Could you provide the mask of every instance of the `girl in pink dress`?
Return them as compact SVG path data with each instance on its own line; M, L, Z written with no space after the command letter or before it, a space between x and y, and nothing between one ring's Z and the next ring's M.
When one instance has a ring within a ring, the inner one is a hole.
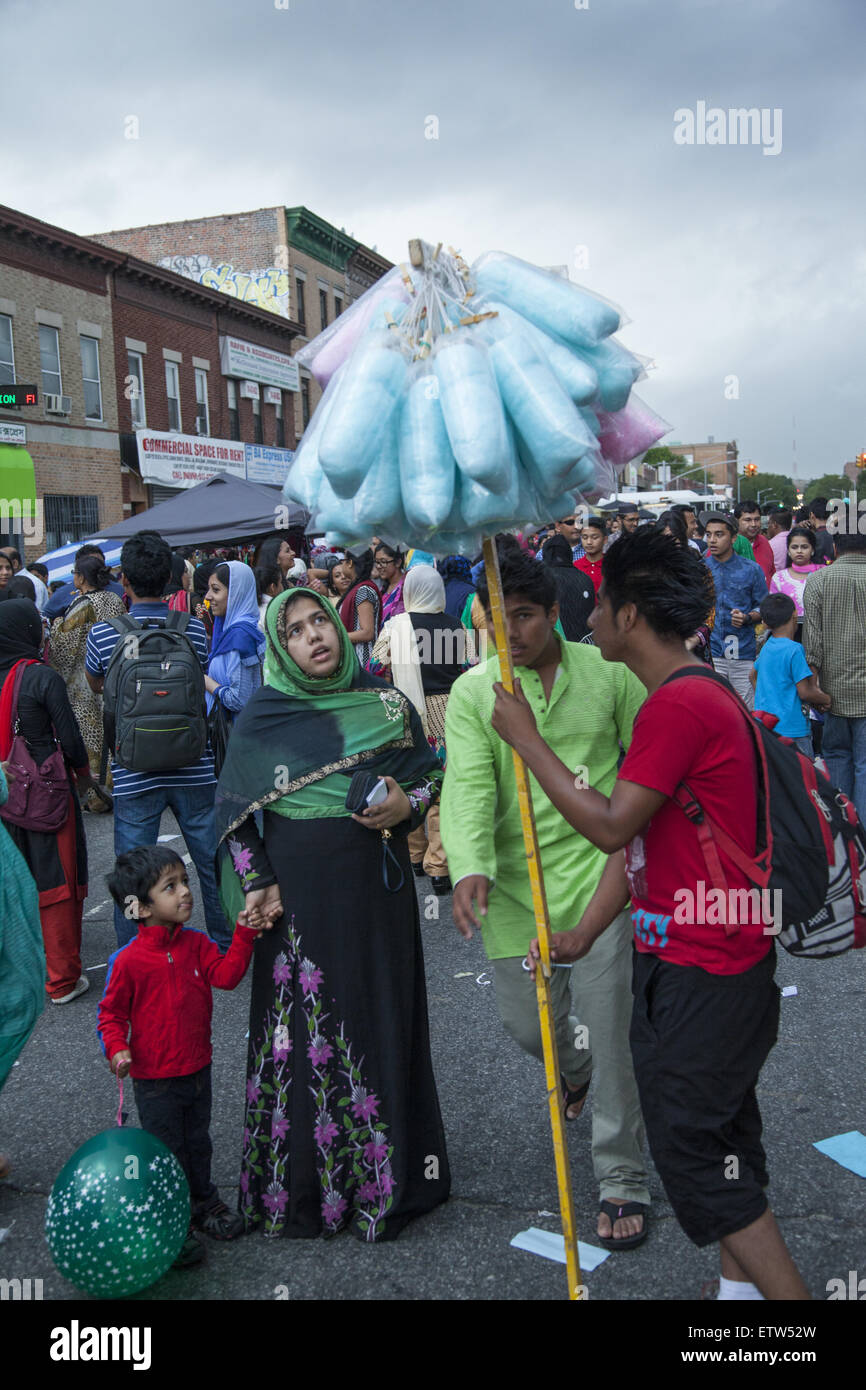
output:
M789 533L787 540L787 566L774 574L770 582L769 591L785 594L794 601L799 619L804 616L803 593L808 576L822 567L814 562L815 548L815 535L807 526L795 526Z

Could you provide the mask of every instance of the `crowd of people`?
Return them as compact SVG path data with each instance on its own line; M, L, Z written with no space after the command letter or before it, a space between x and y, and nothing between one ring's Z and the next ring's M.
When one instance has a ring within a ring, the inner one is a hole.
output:
M173 553L159 534L142 530L124 543L117 576L93 544L76 552L72 583L58 586L11 548L0 552L0 894L0 1088L46 999L65 1007L90 988L81 966L82 912L90 887L84 814L113 814L116 863L109 880L117 942L99 1009L99 1036L112 1073L132 1076L140 1122L178 1154L191 1186L192 1224L177 1263L191 1266L205 1256L200 1234L227 1241L251 1230L296 1238L350 1229L366 1242L394 1239L408 1221L448 1199L451 1178L430 1050L417 877L452 899L454 925L466 938L481 930L504 1031L535 1058L543 1055L533 979L538 953L511 748L533 772L535 817L556 960L550 984L566 1119L579 1120L592 1082L592 1155L599 1195L596 1240L624 1252L647 1239L651 1206L644 1137L678 1221L696 1245L721 1244L720 1299L809 1297L770 1210L756 1084L779 1023L773 937L752 923L733 933L672 918L675 893L704 874L698 832L675 799L684 782L746 855L756 853L757 779L750 710L826 768L866 823L866 539L853 515L830 533L826 499L814 498L801 515L743 500L730 513L675 506L656 518L627 503L607 516L576 512L534 535L497 537L509 649L520 681L506 693L493 632L489 583L481 558L439 558L373 537L366 551L341 551L276 535L241 551ZM211 1180L211 986L235 988L253 961L239 1209L229 1210ZM172 810L197 873L205 932L189 929L194 899L184 860L158 840L163 811ZM741 867L725 862L731 888L749 887Z

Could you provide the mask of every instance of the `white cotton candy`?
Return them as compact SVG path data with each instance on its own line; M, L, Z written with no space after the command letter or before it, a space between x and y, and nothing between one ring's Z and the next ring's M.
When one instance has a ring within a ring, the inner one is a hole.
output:
M620 327L620 316L614 307L558 275L501 252L487 252L476 261L472 270L478 290L490 299L502 299L506 305L529 320L545 332L554 334L570 345L591 348Z
M453 504L457 473L457 466L450 443L439 399L439 382L435 374L428 369L418 372L408 390L400 418L399 449L400 486L405 513L410 526L423 532L441 525L446 519Z
M407 363L395 339L383 332L370 335L359 344L337 389L333 406L324 427L319 445L319 462L333 490L339 497L350 498L354 496L380 452L382 436L399 401L407 375Z
M504 493L513 481L515 458L505 413L491 362L484 346L457 332L440 339L433 357L434 368L439 385L439 399L452 451L462 474L494 493Z

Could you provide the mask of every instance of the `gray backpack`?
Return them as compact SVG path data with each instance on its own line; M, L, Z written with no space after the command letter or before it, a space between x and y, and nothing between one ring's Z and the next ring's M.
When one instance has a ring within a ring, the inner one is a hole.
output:
M190 619L187 613L168 611L165 619L149 618L140 624L127 615L107 620L120 636L106 669L103 693L103 721L106 741L121 767L138 772L167 772L198 762L207 748L207 726L204 675L198 656L186 631Z

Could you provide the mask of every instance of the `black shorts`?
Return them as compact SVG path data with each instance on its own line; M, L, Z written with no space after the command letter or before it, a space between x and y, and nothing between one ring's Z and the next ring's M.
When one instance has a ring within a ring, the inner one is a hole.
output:
M759 1072L777 1038L780 994L774 981L775 947L750 970L734 975L713 975L699 968L674 965L653 954L635 952L633 975L634 1002L630 1038L635 1072L650 1150L672 1207L683 1230L697 1246L705 1246L750 1225L768 1209L764 1190L769 1181L761 1139L762 1123L755 1092Z

